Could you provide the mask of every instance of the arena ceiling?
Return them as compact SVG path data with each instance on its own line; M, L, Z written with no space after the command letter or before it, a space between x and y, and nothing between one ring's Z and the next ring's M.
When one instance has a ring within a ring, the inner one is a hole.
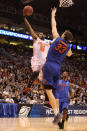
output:
M3 17L7 17L13 20L13 19L16 20L12 22L16 23L17 21L19 24L23 22L22 15L22 10L24 6L28 4L32 6L34 9L34 13L32 17L30 18L32 23L43 26L43 27L50 28L51 30L50 22L51 12L51 8L55 6L57 7L56 19L57 23L57 27L60 32L64 31L65 29L69 29L78 37L79 35L79 39L81 36L81 39L86 40L87 38L87 0L72 0L74 1L74 5L72 7L66 8L59 8L59 1L57 0L31 0L30 4L29 2L28 2L25 4L22 3L27 1L25 0L0 0L0 16ZM9 11L5 9L8 7ZM36 15L36 17L35 18L35 14L38 14L40 15ZM29 1L30 0L26 0L28 1ZM5 24L5 21L4 22Z

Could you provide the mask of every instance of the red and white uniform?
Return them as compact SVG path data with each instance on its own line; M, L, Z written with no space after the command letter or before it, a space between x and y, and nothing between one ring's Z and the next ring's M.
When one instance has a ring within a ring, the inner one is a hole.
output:
M46 40L42 40L38 38L37 39L35 42L34 44L33 42L33 57L31 59L31 65L33 73L35 71L40 71L42 68L46 60L46 59L50 45L48 41Z

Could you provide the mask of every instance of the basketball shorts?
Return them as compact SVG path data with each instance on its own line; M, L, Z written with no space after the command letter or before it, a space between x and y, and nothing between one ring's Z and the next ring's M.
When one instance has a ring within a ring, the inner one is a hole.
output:
M44 88L46 84L47 86L47 84L52 86L53 88L57 88L57 84L60 78L60 65L56 64L52 62L46 62L44 66L43 67L43 82Z
M57 88L54 88L53 93L55 97L55 99L59 99L59 95L58 90Z
M61 114L64 108L68 109L68 107L69 103L67 99L67 101L62 101L64 100L59 99L59 111Z
M31 58L31 67L33 72L38 71L40 71L42 68L45 62L43 61L45 60L42 60L34 56Z

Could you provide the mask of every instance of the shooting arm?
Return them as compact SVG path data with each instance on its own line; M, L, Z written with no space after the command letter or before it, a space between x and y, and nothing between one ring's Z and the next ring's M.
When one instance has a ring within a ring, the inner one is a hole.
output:
M53 8L51 14L51 21L52 31L53 39L57 39L55 38L59 37L59 35L57 31L56 22L55 18L56 8Z
M26 17L24 17L24 21L27 28L30 33L31 37L32 35L33 40L36 40L38 36L36 34L29 23Z

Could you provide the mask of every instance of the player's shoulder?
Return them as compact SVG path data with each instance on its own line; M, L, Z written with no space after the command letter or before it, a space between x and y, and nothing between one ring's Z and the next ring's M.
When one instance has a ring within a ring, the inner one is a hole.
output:
M53 39L53 41L55 41L64 40L60 37L55 38L57 39Z
M38 41L42 41L38 36L37 39Z
M60 84L64 82L63 81L61 78L59 81Z
M38 37L32 41L34 42L32 43L36 43L41 40L40 39L39 37Z

